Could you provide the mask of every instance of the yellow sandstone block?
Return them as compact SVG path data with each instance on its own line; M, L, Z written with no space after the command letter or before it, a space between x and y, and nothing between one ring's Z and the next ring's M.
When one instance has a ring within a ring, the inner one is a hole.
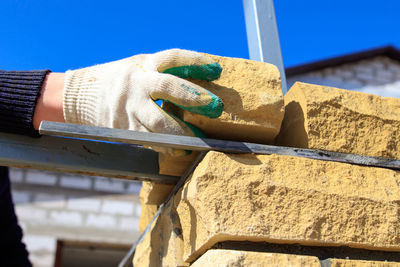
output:
M379 156L393 158L400 158L400 99L392 98L385 98L370 94L334 88L297 82L293 86L285 96L285 116L282 126L282 130L277 139L278 144L288 146L318 149L374 156Z
M330 267L400 267L400 263L396 262L390 262L376 261L356 260L335 259L334 259L330 259Z
M158 209L158 206L163 203L169 194L172 190L174 186L173 185L152 183L150 182L142 182L142 186L139 197L141 206L141 213L139 223L139 232L142 233L149 223L154 216Z
M326 265L322 265L317 257L313 256L308 256L276 253L260 252L218 249L209 250L194 262L191 266L196 267L210 266L219 267L237 266L280 267L284 266L299 267L307 266L308 267L319 267L323 266L338 267L399 267L400 263L396 262L375 261L359 260L337 259L329 259L324 261Z
M156 221L153 222L151 229L147 234L142 242L137 246L133 260L133 265L136 266L166 267L189 266L189 264L183 261L183 240L181 227L179 217L176 211L176 206L180 201L180 192L176 197L169 201Z
M139 233L143 233L147 226L150 222L156 213L158 209L158 205L144 204L141 203L141 211L138 228L139 228Z
M161 184L149 182L142 182L142 187L139 196L140 200L142 204L150 204L159 205L163 203L170 193L174 187L174 185L168 184Z
M219 267L237 266L239 267L244 266L271 267L281 267L283 266L300 267L306 266L311 267L321 267L320 263L317 257L311 256L292 255L276 253L258 252L234 250L216 249L209 250L194 262L191 266L196 267L210 266Z
M159 153L158 161L159 163L159 173L164 175L181 176L192 163L195 160L199 153L197 152L192 151L191 155L176 157L167 154L163 154Z
M212 119L189 112L184 111L183 116L184 120L195 125L201 129L211 138L262 143L271 143L279 132L284 113L284 107L283 96L281 90L281 81L280 74L276 66L266 63L237 58L232 58L208 55L220 64L223 70L220 79L210 82L195 80L191 81L209 90L221 98L225 105L224 111L220 117L216 119Z
M183 231L185 260L190 261L203 253L205 249L220 241L233 240L265 241L273 243L298 243L306 245L330 245L334 246L345 245L350 247L400 251L400 215L398 211L400 202L400 173L386 169L366 167L333 162L328 162L295 157L271 155L232 155L215 152L209 152L196 170L184 189L183 201L177 207Z
M173 216L175 221L179 221L182 236L183 262L191 263L218 242L229 241L241 241L297 244L319 246L344 246L374 250L400 251L400 173L389 169L367 167L295 157L272 155L238 155L209 152L193 173L191 178L173 200L176 208ZM159 253L161 262L164 254Z
M277 67L271 64L237 58L232 58L208 55L220 64L223 69L221 76L218 80L207 82L198 80L190 79L193 82L209 90L221 98L225 104L223 114L218 118L212 119L189 112L180 110L171 104L164 102L164 108L169 111L174 113L181 117L186 121L200 128L210 138L251 142L267 144L273 143L275 138L280 130L284 114L284 105L283 96L281 90L281 78ZM189 157L183 157L176 159L169 157L159 158L160 174L180 176L193 160L194 156Z

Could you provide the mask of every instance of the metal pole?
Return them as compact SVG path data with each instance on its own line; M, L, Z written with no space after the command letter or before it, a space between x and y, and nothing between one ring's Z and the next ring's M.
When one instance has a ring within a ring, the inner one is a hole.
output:
M263 62L267 62L276 65L281 73L282 89L284 95L287 91L287 86L284 66L281 51L279 36L276 20L273 0L243 0L247 35L250 59Z

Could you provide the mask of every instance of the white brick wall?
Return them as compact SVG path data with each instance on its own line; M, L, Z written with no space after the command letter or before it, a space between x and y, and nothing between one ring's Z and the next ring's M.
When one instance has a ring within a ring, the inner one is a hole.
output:
M101 202L101 200L100 199L92 198L86 198L82 199L72 199L68 200L67 207L67 209L82 211L97 212L100 210Z
M127 188L125 193L128 194L134 194L138 195L140 191L141 185L141 183L128 183L127 186Z
M50 185L55 185L57 181L57 177L53 174L47 172L43 172L32 170L28 171L30 172L26 172L26 182L29 183L33 184Z
M30 253L30 258L35 267L43 267L54 266L55 246L57 239L68 240L116 243L130 245L138 238L138 224L140 213L140 207L138 195L140 188L140 183L133 181L100 177L94 177L46 172L30 170L10 168L10 178L12 182L12 191L17 214L20 224L24 231L24 239Z
M22 183L24 178L24 171L21 169L15 168L11 168L9 169L10 177L11 182L18 183Z
M56 194L42 193L38 193L34 195L34 202L45 202L60 201L64 201L66 198L66 196L62 194Z
M63 209L65 205L64 203L66 198L67 197L63 194L52 194L40 192L33 195L33 202L37 208L38 207L39 207L51 209Z
M60 186L68 188L83 189L91 189L92 185L92 179L88 177L76 176L66 175L64 175L60 177Z
M89 227L102 228L115 228L116 226L117 221L116 218L110 215L100 214L101 215L95 214L89 214L89 215L85 223L85 226Z
M60 225L64 225L70 227L78 227L82 225L83 223L83 217L81 213L72 211L61 211L53 210L55 211L51 211L49 217L47 221L50 224Z
M341 65L333 68L328 68L299 75L288 78L288 84L289 88L297 81L317 84L365 92L385 96L397 97L400 98L400 62L391 59L387 57L380 56L371 59L359 61L354 63Z
M119 229L124 230L130 231L134 231L136 230L139 223L139 220L135 218L121 218L119 222Z
M16 211L19 221L25 222L24 221L31 223L35 223L37 221L41 221L46 220L47 216L47 211L43 209L38 208L28 205L16 205Z
M106 192L112 192L114 193L123 192L125 188L124 189L125 184L122 181L110 178L101 177L97 177L99 178L95 180L95 184L94 186L95 190Z
M102 193L125 194L139 194L141 183L135 181L111 178L90 176L65 174L61 173L44 172L33 170L10 168L10 178L13 184L18 184L44 186L51 186L51 188L60 188L63 190L83 190L87 192L90 191L93 193L101 192Z
M141 205L136 204L135 207L134 213L135 211L134 215L137 217L140 217L141 213Z
M23 239L24 243L25 243L27 248L30 253L29 257L31 261L35 267L39 266L40 267L50 267L54 266L54 256L56 249L56 240L53 236L41 235L35 235L25 235Z
M134 210L134 204L130 202L124 201L109 200L105 200L103 203L102 208L102 212L106 213L115 214L128 215L132 215Z
M29 203L31 201L32 195L29 191L21 190L14 190L12 193L12 197L15 204L25 203Z

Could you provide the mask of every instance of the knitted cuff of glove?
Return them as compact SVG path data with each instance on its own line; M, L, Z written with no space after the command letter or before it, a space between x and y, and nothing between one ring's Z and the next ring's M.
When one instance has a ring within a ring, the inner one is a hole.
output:
M87 68L71 71L67 71L65 77L63 97L63 112L64 118L67 123L72 123L88 125L96 125L97 121L97 106L99 86L96 77L96 68Z

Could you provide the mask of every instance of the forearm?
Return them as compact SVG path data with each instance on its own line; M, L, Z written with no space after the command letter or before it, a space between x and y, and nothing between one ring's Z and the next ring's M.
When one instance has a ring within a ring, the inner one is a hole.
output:
M63 111L63 95L64 79L65 73L56 73L52 72L47 75L45 80L42 86L41 93L36 105L33 118L33 126L37 131L42 120L61 122L64 122Z

